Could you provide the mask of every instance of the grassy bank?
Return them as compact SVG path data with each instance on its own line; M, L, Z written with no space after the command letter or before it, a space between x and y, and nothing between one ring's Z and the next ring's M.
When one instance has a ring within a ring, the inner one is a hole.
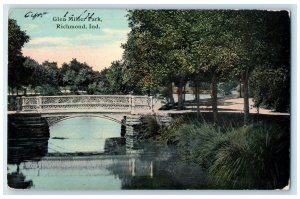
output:
M183 161L197 164L201 166L205 169L212 184L216 184L216 188L225 189L279 189L285 187L288 183L290 175L290 132L289 117L281 117L260 116L252 117L252 123L246 126L239 123L238 115L231 115L229 113L219 125L215 125L209 122L209 118L202 117L200 120L191 119L196 117L185 116L177 117L168 128L159 129L155 135L158 141L162 143L175 146ZM157 129L157 124L156 126L150 129ZM154 123L152 118L151 123Z

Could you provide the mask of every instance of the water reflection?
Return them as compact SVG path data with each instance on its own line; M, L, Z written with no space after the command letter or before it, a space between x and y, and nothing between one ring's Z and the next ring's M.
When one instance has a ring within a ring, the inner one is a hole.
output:
M8 186L12 188L19 189L27 189L33 186L33 184L32 180L26 180L26 178L23 173L22 174L19 170L19 164L17 167L17 171L9 173L8 174L7 178L8 180Z
M60 157L46 156L40 161L36 162L32 161L24 162L20 164L20 172L25 176L28 182L32 182L33 187L26 187L37 190L109 190L132 189L203 189L209 188L205 175L199 167L184 164L174 157L165 160L158 154L134 154L127 154L125 155L105 155L83 156L70 156ZM148 156L146 159L141 156Z
M131 137L120 137L120 125L107 120L95 118L73 118L75 119L66 120L50 128L50 139L46 146L48 147L48 154L40 159L22 159L17 165L12 162L8 166L8 185L12 187L17 188L40 190L109 190L132 189L205 189L209 188L209 184L201 168L195 165L189 165L182 162L178 159L175 149L153 144L139 143L139 148L134 147L130 148L130 143L137 142Z
M121 189L143 189L141 190L153 189L211 189L212 187L206 177L206 175L203 171L199 166L185 163L180 160L176 154L174 149L151 144L151 145L148 144L144 146L146 150L138 155L134 156L128 157L128 168L127 172L124 172L124 164L115 164L110 166L109 169L112 173L116 175L121 179L122 185Z
M105 147L104 145L105 154L113 154L117 155L126 154L126 144L127 138L123 137L119 137L121 138L107 138L105 141Z
M49 129L42 122L38 124L34 119L34 123L29 125L19 124L22 128L18 128L13 122L9 123L8 128L8 142L7 153L8 171L7 178L8 186L12 188L19 189L27 189L33 187L33 181L28 179L24 173L20 169L20 164L26 161L39 161L47 154L48 150Z

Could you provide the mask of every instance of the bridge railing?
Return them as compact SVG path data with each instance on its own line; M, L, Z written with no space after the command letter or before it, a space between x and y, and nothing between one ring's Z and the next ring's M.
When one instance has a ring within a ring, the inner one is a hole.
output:
M152 97L146 96L119 95L69 95L67 96L43 96L25 97L21 97L19 101L19 111L24 112L39 112L43 113L56 112L139 112L139 111L143 112L152 111L153 106L153 102Z

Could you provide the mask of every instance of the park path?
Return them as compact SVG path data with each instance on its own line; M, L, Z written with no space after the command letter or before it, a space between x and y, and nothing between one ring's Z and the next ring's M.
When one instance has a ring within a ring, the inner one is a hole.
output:
M218 111L221 112L236 112L243 113L243 107L244 105L243 98L225 98L223 103L221 104L223 105L218 105ZM197 111L195 106L187 107L187 110L180 110L180 111L172 109L173 110L157 110L162 106L161 102L157 101L155 102L154 100L154 112L159 115L163 115L171 113L180 113L193 112ZM289 115L289 113L273 112L273 111L269 109L259 108L259 114L278 115ZM254 103L252 98L250 98L249 101L249 109L250 113L257 113L257 108L253 107ZM200 109L201 112L210 112L212 111L211 106L201 106Z

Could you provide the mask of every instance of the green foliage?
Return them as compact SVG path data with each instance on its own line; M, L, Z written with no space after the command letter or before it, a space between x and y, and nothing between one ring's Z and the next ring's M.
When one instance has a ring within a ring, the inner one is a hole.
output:
M230 95L232 90L238 86L239 84L239 82L233 79L223 82L219 83L218 87L218 91L224 95Z
M226 142L219 147L213 163L209 168L209 173L212 179L218 184L225 187L242 189L240 188L253 189L269 189L282 188L286 185L289 178L289 131L276 125L260 125L258 126L248 126L235 129L226 133Z
M41 86L37 86L35 89L37 93L38 92L40 95L47 96L52 95L56 95L60 94L60 92L59 88L54 86L50 84L42 84Z
M183 124L172 133L172 139L177 141L177 149L183 160L198 164L207 170L210 179L218 188L235 189L271 189L282 188L287 184L289 177L289 151L290 147L289 136L289 129L284 127L273 124L266 125L260 124L241 127L233 127L222 129L206 123L193 122L192 124Z
M84 91L88 91L89 87L89 85L96 81L95 78L98 75L96 71L93 71L92 67L89 66L85 63L78 62L77 59L72 59L69 64L64 63L61 68L60 71L61 78L60 85L64 87L69 86L71 87L71 92L76 94L79 90Z
M57 63L53 62L46 61L41 64L38 63L34 60L27 56L24 63L24 67L32 72L28 76L28 84L32 86L36 91L42 95L55 95L60 94L60 87L66 90L68 88L74 94L78 94L80 90L85 91L90 94L97 94L101 90L100 88L104 89L101 84L104 78L99 72L95 71L89 66L85 63L80 63L75 59L71 60L69 64L64 63L62 68L58 68Z
M18 25L16 20L13 19L9 19L8 24L8 37L9 59L10 57L9 61L12 61L15 56L22 56L22 54L21 50L24 45L24 44L28 42L30 38L26 33L26 32L21 30L20 26Z
M179 87L183 86L190 76L197 83L201 81L211 81L213 86L213 108L215 114L217 112L216 101L216 83L222 78L234 74L237 79L243 81L245 98L248 98L248 82L253 70L260 67L268 68L274 65L289 66L290 54L290 21L288 12L284 11L280 12L276 12L259 10L227 10L130 10L128 16L131 31L129 35L127 43L123 45L124 51L123 59L124 63L124 78L132 84L149 89L154 87L165 86L172 82L176 82ZM244 111L246 122L249 114L249 104L245 103ZM225 87L223 92L228 93L228 89Z
M167 82L182 78L190 74L197 74L205 72L220 72L229 67L230 68L234 62L234 53L230 48L230 36L228 28L230 21L228 19L229 12L220 10L216 11L206 10L130 10L128 16L129 20L129 24L132 30L129 36L128 42L122 46L125 50L123 59L128 71L127 75L136 77L135 79L145 86L154 86L159 82ZM137 77L145 77L143 79Z
M155 116L146 116L142 118L142 124L143 128L142 131L142 135L143 139L147 139L152 138L150 139L155 139L157 135L160 128L160 127L157 121Z
M98 86L96 82L92 82L94 83L89 84L87 90L87 94L95 94L98 90Z
M24 67L32 71L32 73L28 75L29 80L28 83L32 88L33 86L34 90L42 95L54 95L59 94L59 86L60 76L58 67L56 62L52 62L46 61L41 64L42 65L39 64L34 60L29 57L26 57L26 59L24 63Z
M18 103L17 96L15 96L9 95L7 99L7 104L8 102L7 109L9 111L16 111L18 108Z
M128 94L130 91L130 89L126 83L125 83L123 75L123 66L121 62L119 61L114 61L116 62L112 62L110 67L108 69L106 76L108 83L108 87L110 95L111 94Z
M282 68L276 69L259 69L254 71L250 83L252 90L254 101L256 107L262 106L266 106L268 108L273 109L276 111L280 111L284 112L289 110L290 106L290 75L288 69Z
M142 92L141 88L137 85L133 85L131 84L132 82L126 79L124 75L124 63L121 61L113 61L110 67L105 69L100 72L99 84L102 86L99 86L99 92L103 94L141 94Z
M178 137L177 139L176 133L178 129L182 125L184 124L184 119L183 117L179 117L177 118L171 122L171 123L167 128L163 128L159 129L158 135L159 134L158 140L160 143L167 144L173 144L178 142Z
M26 57L24 62L23 65L26 68L32 71L32 72L28 77L30 81L29 84L33 87L35 87L40 84L41 78L41 68L40 64L33 59L29 57Z
M11 88L19 88L23 85L27 85L28 83L28 77L32 71L29 69L24 67L23 64L25 60L25 59L22 54L22 48L24 44L28 42L30 38L26 33L25 31L21 30L20 26L18 25L16 20L10 19L9 18L8 25L8 86Z
M188 54L186 50L187 42L183 37L181 31L185 24L180 21L184 11L180 10L179 11L163 10L158 11L152 10L130 10L128 16L129 20L129 24L132 29L129 35L127 43L123 45L124 50L124 56L123 56L125 68L124 74L126 79L142 87L146 90L150 88L156 88L162 85L172 82L173 78L181 78L187 74L186 66L187 64Z
M44 61L41 66L40 80L41 84L48 84L53 86L54 87L58 87L59 83L59 70L56 62L54 62Z
M213 157L215 153L217 146L221 145L223 141L223 134L220 133L218 128L211 124L205 123L194 122L191 124L187 124L180 126L175 134L178 140L177 146L179 153L184 160L190 162L196 163L200 165L204 168L208 168L212 163Z

